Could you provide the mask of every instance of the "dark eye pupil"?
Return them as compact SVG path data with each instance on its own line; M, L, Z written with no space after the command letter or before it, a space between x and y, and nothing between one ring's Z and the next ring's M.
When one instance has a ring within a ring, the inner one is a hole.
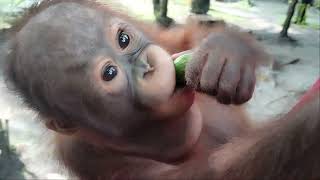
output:
M115 76L116 78L117 72L117 68L114 66L108 66L106 67L105 68L103 74L103 80L107 81L111 81Z
M119 46L123 49L124 49L128 46L130 42L130 38L129 35L123 32L120 32L118 39Z

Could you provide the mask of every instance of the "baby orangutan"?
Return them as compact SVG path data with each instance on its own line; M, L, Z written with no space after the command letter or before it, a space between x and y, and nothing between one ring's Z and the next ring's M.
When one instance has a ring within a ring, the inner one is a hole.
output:
M59 158L73 175L84 180L104 179L119 180L174 180L178 179L221 180L303 180L320 178L320 125L318 92L282 118L258 129L252 128L239 108L225 104L243 104L251 98L255 83L255 68L257 63L267 57L255 41L248 35L223 28L211 28L184 26L169 30L158 29L151 25L139 22L93 2L72 0L58 1L46 1L17 28L11 39L11 50L7 58L6 74L10 83L26 102L28 106L38 112L48 128L56 132L56 143ZM187 88L176 88L174 67L170 53L176 53L193 48L193 59L187 64L186 73Z

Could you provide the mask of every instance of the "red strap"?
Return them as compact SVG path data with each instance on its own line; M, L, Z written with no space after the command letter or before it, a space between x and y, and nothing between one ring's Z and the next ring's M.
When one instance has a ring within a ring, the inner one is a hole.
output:
M295 107L301 105L299 104L303 104L305 102L312 96L319 91L320 91L320 77L313 86L301 97L299 101Z

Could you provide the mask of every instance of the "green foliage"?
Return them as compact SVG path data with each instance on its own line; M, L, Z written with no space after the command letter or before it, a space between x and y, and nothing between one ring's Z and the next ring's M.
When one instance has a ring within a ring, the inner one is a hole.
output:
M246 11L249 11L252 6L249 4L248 0L239 0L241 1L231 3L227 3L229 7L235 8ZM214 1L212 2L211 3L211 9L215 7L215 4L220 3L222 2L218 2Z
M320 30L320 25L315 23L309 23L305 24L299 25L300 27L305 28L311 28L315 30Z
M211 9L208 14L214 17L214 18L221 19L225 20L225 21L230 23L234 23L236 24L238 22L242 21L246 21L246 18L245 18L238 16L218 11L220 10L215 10L214 7L212 11Z
M191 1L189 0L190 1L186 0L172 0L173 3L183 5L189 6Z
M16 18L20 16L24 9L31 6L33 4L37 2L39 2L39 0L0 0L0 29L5 28L9 28L11 24Z
M320 0L315 0L314 2L314 6L318 9L320 10Z

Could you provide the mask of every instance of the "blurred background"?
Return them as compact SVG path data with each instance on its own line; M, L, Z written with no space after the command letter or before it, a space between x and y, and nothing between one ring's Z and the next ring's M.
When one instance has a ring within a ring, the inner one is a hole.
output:
M236 27L240 30L252 33L271 55L272 61L257 72L258 80L254 96L245 106L251 117L260 117L254 120L258 123L267 121L271 118L278 117L285 113L296 103L298 98L320 77L319 59L320 55L319 49L320 39L320 0L218 0L118 0L98 0L104 3L109 4L115 9L126 12L131 16L145 21L154 22L165 28L185 23L188 18L194 18L206 21L225 21L228 25ZM37 116L22 105L20 100L6 89L3 78L0 72L0 180L15 179L68 179L68 175L53 158L54 147L50 141L50 132L46 131L37 120ZM12 24L18 18L22 16L24 11L31 6L39 4L40 0L0 0L0 48L5 47L6 35Z

